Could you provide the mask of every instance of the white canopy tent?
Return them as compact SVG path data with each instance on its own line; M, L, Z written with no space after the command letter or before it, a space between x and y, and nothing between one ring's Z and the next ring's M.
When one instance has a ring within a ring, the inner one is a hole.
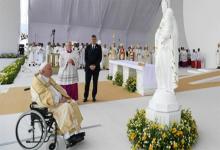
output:
M106 43L111 44L113 39L111 35L115 34L115 42L121 42L127 45L136 43L145 44L148 42L148 34L154 25L155 20L160 9L160 4L161 0L45 0L41 1L37 0L29 0L29 41L33 43L33 41L46 43L50 41L50 37L52 29L56 29L56 42L63 42L69 40L74 40L80 42L88 42L91 34L96 34L98 38L102 40L102 43Z

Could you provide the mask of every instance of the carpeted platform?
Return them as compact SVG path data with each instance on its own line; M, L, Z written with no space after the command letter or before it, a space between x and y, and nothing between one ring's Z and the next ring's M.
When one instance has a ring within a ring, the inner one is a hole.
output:
M14 113L23 112L29 109L29 106L31 102L31 98L30 91L24 91L24 87L13 87L15 88L10 88L7 93L4 93L0 94L0 115L3 114L12 114ZM125 89L124 88L112 85L112 82L108 81L103 81L99 82L99 83L97 99L97 102L102 102L118 100L131 98L140 97L140 95L136 93L130 93ZM78 103L79 105L92 103L91 96L87 103L83 103L82 98L83 100L84 84L85 83L80 83L79 86L79 99ZM90 91L90 95L91 95L92 85L91 83Z
M211 71L213 72L204 73L197 75L192 76L188 76L184 77L179 80L178 88L176 90L177 92L186 91L194 90L198 89L202 89L207 88L216 87L220 86L220 82L210 82L200 83L192 84L193 82L202 80L211 78L216 77L220 77L220 71Z
M23 112L29 109L29 104L31 103L31 99L30 92L28 91L24 91L24 87L13 87L15 88L10 88L8 92L0 94L0 115L3 114L10 114L14 113ZM140 95L136 93L130 93L125 89L124 88L112 85L112 81L100 81L98 89L97 102L115 101L116 100L140 97ZM193 82L220 76L220 71L212 71L214 72L210 72L192 76L185 76L181 78L179 82L179 87L175 90L178 92L194 90L207 88L216 87L220 86L220 82L209 82L192 84ZM79 86L79 102L78 100L79 105L92 103L91 98L91 97L87 103L82 103L84 88L84 83L80 83ZM90 94L91 96L91 91L90 90ZM89 89L92 90L92 88Z

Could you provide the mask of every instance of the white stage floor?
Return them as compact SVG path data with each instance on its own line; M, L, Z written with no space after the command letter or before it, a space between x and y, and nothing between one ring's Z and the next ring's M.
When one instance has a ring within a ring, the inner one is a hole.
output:
M80 108L84 116L83 127L91 126L96 125L101 125L94 128L90 128L85 130L86 134L85 141L79 144L72 148L72 150L129 150L131 145L128 140L126 132L126 126L128 119L132 117L135 112L137 108L143 108L147 107L148 102L151 97L142 97L140 98L130 99L118 101L102 103L97 103L80 106ZM200 138L197 145L192 150L215 150L219 149L220 129L220 116L219 118L220 110L220 103L219 99L220 95L220 87L217 88L213 88L179 93L177 95L178 100L181 105L185 108L191 108L193 115L196 120L198 125ZM17 143L6 145L5 144L15 141L15 125L17 121L19 114L15 114L11 115L4 115L0 116L0 150L22 150ZM28 73L24 73L20 72L13 85L9 85L11 86L29 86L32 78L33 74L32 72ZM100 74L100 80L105 80L108 73L108 71L102 71ZM84 82L84 70L79 71L80 82ZM65 149L62 139L59 139L60 143L59 148L61 150ZM188 74L186 69L181 69L180 72L182 74ZM10 86L4 86L0 86L0 90L7 89ZM46 145L42 146L42 150L47 150ZM34 69L36 72L37 68Z
M96 125L100 124L100 127L91 128L86 130L86 139L81 143L73 148L71 149L78 150L126 150L130 149L130 145L127 138L126 131L126 125L129 118L133 115L137 108L145 108L147 105L150 97L140 97L142 98L131 99L119 101L109 102L103 103L91 104L80 106L80 108L84 116L83 127L87 126ZM219 128L220 124L219 113L220 115L220 109L219 92L220 88L211 88L209 89L192 91L188 92L178 93L177 97L181 105L185 108L191 108L193 115L196 119L198 125L200 138L198 144L192 150L216 150L219 146L220 132ZM9 115L5 116L0 116L0 144L15 141L15 124L17 120L18 115ZM1 146L0 147L1 150L10 150L14 149L18 150L22 149L16 144L11 144L13 145ZM59 149L65 149L62 141ZM43 150L47 149L44 146L42 149Z

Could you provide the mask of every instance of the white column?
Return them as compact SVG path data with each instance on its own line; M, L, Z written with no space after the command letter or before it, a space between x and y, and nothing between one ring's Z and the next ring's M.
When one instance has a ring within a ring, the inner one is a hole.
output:
M1 22L0 33L0 53L4 53L17 52L19 42L20 28L20 0L0 0L0 10L1 18L0 16Z
M113 64L109 62L109 76L113 76Z
M115 76L118 71L118 65L116 64L112 64L112 72L113 80L115 80Z
M143 71L139 70L136 70L137 77L136 78L137 82L136 85L137 89L137 93L138 93L143 96L144 96L145 92L144 94L144 79L143 81L144 77L143 74L144 76Z
M123 87L127 86L126 85L126 81L128 80L130 73L130 69L128 67L124 66L123 67Z

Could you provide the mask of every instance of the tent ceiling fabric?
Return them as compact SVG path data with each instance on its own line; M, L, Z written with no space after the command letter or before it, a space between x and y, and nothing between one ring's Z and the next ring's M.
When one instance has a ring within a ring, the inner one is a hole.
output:
M37 41L46 42L46 34L41 32L51 32L52 29L58 27L57 31L63 32L61 33L57 33L58 39L64 38L63 41L76 37L71 35L75 33L78 35L77 39L72 39L86 42L89 37L83 37L88 35L85 32L97 34L99 38L107 42L112 38L112 33L116 32L123 42L128 42L129 36L132 36L128 33L140 34L140 43L144 42L144 35L146 36L158 11L160 10L160 4L161 0L39 0L30 0L29 5L29 33L30 41ZM105 37L108 35L109 37Z

